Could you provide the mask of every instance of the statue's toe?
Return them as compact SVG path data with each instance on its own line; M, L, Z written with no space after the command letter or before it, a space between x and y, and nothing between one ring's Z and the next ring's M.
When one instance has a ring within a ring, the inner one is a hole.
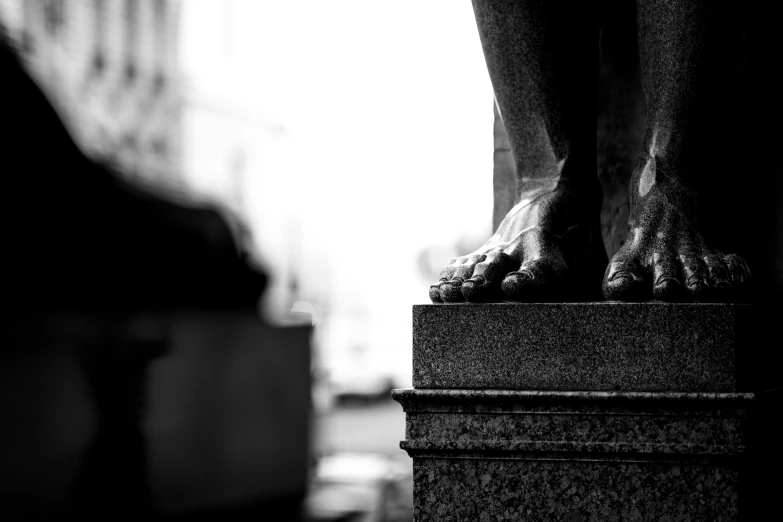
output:
M463 279L459 277L456 277L450 280L444 281L439 284L439 289L441 301L445 303L454 303L463 301L463 298L461 290Z
M689 300L699 302L708 300L711 292L708 282L709 278L706 266L703 261L693 250L687 250L680 255L680 262L682 266L682 280L684 283L687 296Z
M451 263L441 272L439 281L437 285L433 285L430 289L430 297L433 302L452 303L461 302L465 300L462 293L462 286L465 280L469 279L473 274L474 269L477 264L485 260L486 256L482 254L476 254L453 259Z
M680 278L680 271L677 263L674 257L668 256L661 256L654 260L653 269L653 298L660 301L677 302L681 301L685 298L686 293Z
M490 252L483 261L475 265L472 277L464 281L462 285L462 293L466 301L473 302L496 302L502 300L501 287L501 282L504 276L515 268L516 262L508 255L502 252Z
M429 293L430 298L433 303L442 303L443 301L440 289L441 285L451 280L454 272L455 265L459 258L452 258L447 261L447 265L440 271L439 280L436 284L430 286Z
M734 297L739 300L745 300L748 296L752 276L749 267L742 257L736 254L729 254L724 257L724 261L727 267L730 282L731 282Z
M536 282L536 276L528 269L524 269L520 268L519 270L508 273L502 282L501 287L505 299L512 301L527 301L535 291L533 287L540 283L541 277Z
M429 289L429 297L433 303L442 303L439 286L441 282L445 281L444 279L437 284L431 285Z
M551 259L542 258L524 262L518 270L508 273L501 283L501 289L505 299L510 301L529 302L536 302L555 301L561 296L563 283L567 273L564 263Z
M732 286L730 279L729 272L723 257L717 254L709 254L703 257L708 275L709 284L712 290L711 295L712 300L719 302L727 302L731 300Z
M632 261L623 259L617 260L613 260L609 263L604 277L603 286L603 294L606 299L612 301L644 301L649 300L651 287L647 278L642 268L636 263ZM669 285L665 278L660 282Z
M724 261L727 267L730 281L733 286L746 284L750 282L752 276L749 267L742 257L736 254L729 254L724 257Z

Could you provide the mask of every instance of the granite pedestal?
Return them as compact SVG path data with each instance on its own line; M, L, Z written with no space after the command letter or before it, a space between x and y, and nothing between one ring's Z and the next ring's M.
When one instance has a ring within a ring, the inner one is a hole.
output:
M764 520L768 509L779 508L776 495L781 489L781 455L776 424L780 414L780 342L768 333L779 310L748 305L587 303L571 304L416 305L413 310L413 388L393 391L406 412L406 440L400 444L414 460L414 517L415 521L552 520L574 521L649 520Z

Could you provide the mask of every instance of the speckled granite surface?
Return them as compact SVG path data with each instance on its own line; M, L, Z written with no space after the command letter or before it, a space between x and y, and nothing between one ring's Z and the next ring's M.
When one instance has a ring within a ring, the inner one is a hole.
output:
M752 391L759 387L771 387L781 379L780 372L764 373L782 352L770 345L769 337L764 338L754 322L764 309L750 305L708 304L623 303L501 304L417 305L413 307L413 384L415 388L485 388L531 390L703 391L708 392Z
M754 394L724 393L581 392L531 392L507 390L406 390L394 390L393 396L406 410L406 440L400 444L413 457L424 457L540 459L647 460L707 459L742 455L745 451L745 426L749 412L755 407L756 400Z
M548 437L552 440L568 440L567 437L578 435L580 442L592 444L677 444L689 439L689 444L699 444L707 446L720 446L740 443L740 420L736 418L638 415L608 416L569 414L552 415L530 414L463 414L413 413L408 415L406 436L410 439L433 441L458 441L468 436L477 441L502 441L529 442Z
M573 521L672 521L765 520L759 513L775 507L782 486L783 452L773 420L782 417L783 392L768 392L781 384L781 352L761 326L777 324L766 309L747 305L632 303L541 304L503 304L483 305L423 305L414 307L414 389L395 390L393 395L406 411L406 440L400 444L414 460L414 521L457 521L542 520Z
M779 475L781 451L769 423L765 427L758 424L776 403L779 415L781 394L690 392L552 391L403 389L392 392L406 412L406 440L400 444L414 460L414 521L537 520L651 520L713 521L718 520L758 520L758 514L775 502L779 479L769 480L769 471Z
M749 393L683 392L587 391L556 391L476 389L420 389L408 388L393 390L392 397L402 405L405 412L526 412L537 411L549 413L578 411L611 414L653 411L669 415L676 415L685 410L695 415L700 414L712 415L720 408L746 408L748 403L757 400L757 394Z
M565 465L559 462L545 461L460 459L435 459L414 459L414 520L421 522L560 521L565 522L662 521L733 521L738 519L738 472L731 466L678 465L651 463L570 462Z

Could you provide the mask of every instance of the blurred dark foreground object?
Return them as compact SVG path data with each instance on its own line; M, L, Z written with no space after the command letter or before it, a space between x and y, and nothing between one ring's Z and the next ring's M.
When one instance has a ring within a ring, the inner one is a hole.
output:
M58 116L7 45L0 42L2 157L4 178L2 275L5 279L0 344L0 520L81 519L93 514L106 519L251 519L295 520L306 489L308 447L310 324L279 329L258 319L257 305L267 277L248 262L218 211L181 206L132 187L105 167L88 159L72 140Z
M262 322L252 313L233 311L188 311L126 317L67 315L7 320L0 331L0 409L4 425L0 433L0 520L213 520L298 520L306 490L308 468L310 387L309 326L274 327Z
M186 308L255 308L266 283L266 275L250 266L225 221L215 209L187 207L170 202L130 185L106 167L88 159L76 145L45 96L25 72L13 51L4 42L0 47L0 98L2 105L2 150L4 197L2 208L3 243L4 308L13 310L72 309L84 310Z
M413 513L412 496L413 478L410 463L378 453L346 452L339 452L321 456L314 469L311 488L305 505L308 522L410 522Z

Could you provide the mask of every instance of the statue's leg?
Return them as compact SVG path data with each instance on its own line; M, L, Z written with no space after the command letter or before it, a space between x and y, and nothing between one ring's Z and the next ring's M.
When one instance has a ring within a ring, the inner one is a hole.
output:
M624 245L612 259L605 273L603 293L609 300L646 300L652 298L667 301L698 300L729 300L741 293L750 278L750 273L744 261L737 255L724 255L706 242L697 225L696 213L699 195L705 193L705 183L716 181L721 172L710 172L705 159L719 154L709 136L717 130L710 118L722 108L713 105L710 90L720 87L725 67L721 67L720 44L729 25L718 23L722 15L716 3L705 0L638 0L638 23L643 82L646 103L647 127L639 161L633 174L629 191L631 200L630 233Z
M490 301L590 300L600 298L600 280L607 261L600 233L599 215L601 203L601 191L596 172L596 125L598 36L593 2L580 0L473 0L473 8L498 107L508 135L518 174L515 203L492 237L478 251L450 260L429 292L433 302Z

